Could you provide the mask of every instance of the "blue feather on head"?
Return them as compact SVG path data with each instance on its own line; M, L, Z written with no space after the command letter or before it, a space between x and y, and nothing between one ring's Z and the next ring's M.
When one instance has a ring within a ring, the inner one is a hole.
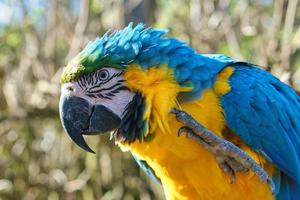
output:
M113 33L107 32L100 38L96 38L94 42L89 42L85 48L70 62L64 70L61 81L63 83L77 80L81 75L91 73L105 66L109 66L124 70L131 64L137 64L145 70L151 67L156 67L165 65L172 69L175 78L180 86L192 86L193 90L182 95L183 99L194 99L200 96L201 92L206 88L211 86L215 79L216 74L224 67L231 63L235 63L232 59L222 55L216 56L206 55L197 53L194 49L190 47L185 43L174 38L168 38L163 36L169 31L165 29L149 28L145 28L145 25L140 23L135 26L131 22L128 26L121 30Z

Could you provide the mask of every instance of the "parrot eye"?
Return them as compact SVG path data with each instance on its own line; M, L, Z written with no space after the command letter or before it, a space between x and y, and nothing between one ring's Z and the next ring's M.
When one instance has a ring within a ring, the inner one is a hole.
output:
M106 69L102 70L99 72L99 79L102 81L106 81L109 77L110 76L108 70L104 70Z

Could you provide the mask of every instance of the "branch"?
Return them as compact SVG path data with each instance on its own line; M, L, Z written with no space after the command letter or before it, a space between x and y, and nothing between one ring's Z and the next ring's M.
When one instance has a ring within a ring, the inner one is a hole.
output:
M69 52L66 58L66 60L70 60L74 55L78 53L81 47L83 41L84 33L86 29L88 23L89 9L89 0L84 0L80 1L80 9L77 23L76 24Z
M297 6L298 0L289 0L287 9L286 14L284 27L283 34L281 50L281 64L284 69L289 72L291 72L290 65L290 57L292 50L291 43L291 39L296 13ZM290 74L289 81L292 86L292 77Z

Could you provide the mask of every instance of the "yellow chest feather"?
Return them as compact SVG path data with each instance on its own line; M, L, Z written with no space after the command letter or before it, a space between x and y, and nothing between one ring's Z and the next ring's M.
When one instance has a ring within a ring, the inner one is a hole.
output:
M257 199L274 200L267 184L261 182L252 172L244 173L238 173L235 183L231 184L228 176L222 172L212 155L199 144L191 139L184 136L178 137L176 132L183 125L176 121L173 115L169 114L163 119L168 121L169 131L162 131L164 128L157 128L149 134L153 134L153 138L149 141L140 142L136 141L130 145L126 144L120 144L121 147L126 147L136 156L140 159L146 161L149 166L154 170L156 175L160 178L167 200L179 200L192 199L215 200L220 199L224 200L228 199L233 200L237 199L250 200ZM198 121L207 128L220 135L225 126L224 119L220 105L218 95L226 92L226 85L222 78L222 73L220 79L215 86L215 90L208 90L203 93L201 99L192 103L181 103L182 109L192 115ZM258 162L264 163L264 160L242 143L239 147L246 151L250 156ZM134 69L133 73L127 73L136 77L138 70ZM224 79L228 78L223 73ZM152 101L156 101L154 95ZM218 89L219 93L215 91Z
M231 185L228 176L223 173L218 166L214 158L208 151L204 149L196 142L184 136L178 137L177 132L182 125L176 121L176 120L171 114L169 118L171 133L165 133L158 131L154 133L154 137L151 141L142 143L137 141L129 146L130 151L139 158L146 161L150 167L154 170L156 174L161 180L167 199L173 200L178 199L182 200L187 199L202 199L206 200L217 199L261 199L268 200L274 199L271 194L267 185L263 183L251 172L238 174L236 182ZM206 91L201 100L191 104L181 104L182 108L193 116L203 125L216 133L220 134L224 126L224 120L218 105L218 101L212 91ZM244 146L254 159L258 160L259 157Z

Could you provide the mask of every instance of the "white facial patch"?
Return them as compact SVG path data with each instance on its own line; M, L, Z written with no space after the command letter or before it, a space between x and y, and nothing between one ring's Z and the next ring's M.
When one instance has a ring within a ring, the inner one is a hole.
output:
M78 81L66 83L62 85L61 92L67 94L74 96L80 97L87 100L93 105L102 105L109 109L118 116L122 119L122 115L126 107L133 98L135 94L128 89L125 85L125 81L123 75L123 71L108 67L106 68L102 68L93 73L80 77Z

